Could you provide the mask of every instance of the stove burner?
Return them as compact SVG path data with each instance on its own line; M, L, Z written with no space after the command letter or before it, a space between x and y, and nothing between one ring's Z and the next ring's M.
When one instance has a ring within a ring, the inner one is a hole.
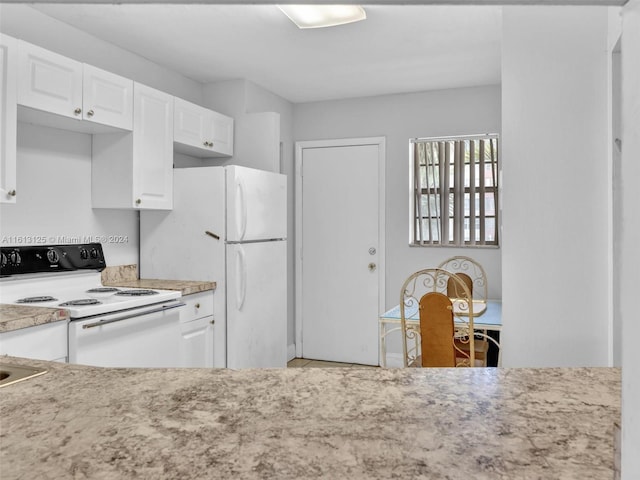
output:
M115 295L126 296L145 296L158 294L159 293L153 290L143 289L139 289L141 290L125 290L117 292Z
M121 291L117 288L113 287L99 287L97 288L93 288L86 291L86 293L111 293Z
M103 303L95 299L77 299L79 300L74 300L62 303L58 306L78 306L95 305Z
M33 297L28 297L16 300L16 303L36 303L45 302L55 301L59 300L55 298L50 296L37 296Z

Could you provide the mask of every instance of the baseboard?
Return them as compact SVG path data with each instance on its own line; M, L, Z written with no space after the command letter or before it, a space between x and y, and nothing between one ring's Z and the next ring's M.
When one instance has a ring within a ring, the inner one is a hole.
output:
M287 361L291 361L292 359L296 358L296 351L295 344L289 344L287 348Z

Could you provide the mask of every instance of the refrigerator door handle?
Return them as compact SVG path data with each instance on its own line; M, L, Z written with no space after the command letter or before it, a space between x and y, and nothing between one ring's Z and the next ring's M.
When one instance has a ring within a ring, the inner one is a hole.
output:
M241 246L237 246L236 255L236 306L237 310L242 310L246 295L246 284L247 278L245 252Z
M243 240L246 233L247 223L247 205L245 193L245 187L242 178L238 178L236 186L236 227L238 230L239 240Z

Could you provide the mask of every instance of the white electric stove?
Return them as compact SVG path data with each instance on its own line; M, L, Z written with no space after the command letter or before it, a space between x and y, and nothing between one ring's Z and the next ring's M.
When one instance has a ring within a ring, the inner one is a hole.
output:
M40 274L29 274L19 278L12 277L0 279L0 303L66 309L72 320L139 308L180 298L180 292L164 290L132 288L120 288L103 286L101 282L101 276L99 272L76 271Z
M1 247L0 292L0 303L63 309L68 310L70 319L68 330L69 362L103 366L140 367L165 367L178 366L179 313L184 304L180 301L181 291L133 288L119 288L101 285L101 272L106 265L101 244L79 244L75 245L62 245L7 247Z

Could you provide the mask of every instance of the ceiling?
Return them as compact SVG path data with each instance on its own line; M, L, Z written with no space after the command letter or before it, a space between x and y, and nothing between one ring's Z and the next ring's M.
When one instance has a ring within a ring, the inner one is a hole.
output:
M37 4L33 8L202 83L241 78L251 81L295 103L500 83L501 33L501 6L365 5L367 20L333 28L299 30L275 5L131 4L119 5Z

